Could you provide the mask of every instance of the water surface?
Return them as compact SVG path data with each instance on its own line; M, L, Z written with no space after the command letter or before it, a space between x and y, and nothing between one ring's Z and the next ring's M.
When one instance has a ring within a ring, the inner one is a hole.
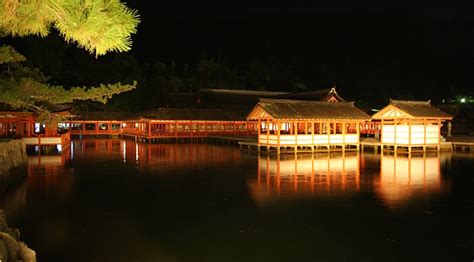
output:
M126 140L110 139L73 140L71 148L59 156L29 157L28 178L11 188L0 202L12 225L21 228L23 240L37 252L39 261L472 261L474 257L474 155L455 153L412 156L347 153L269 157L241 152L237 147L202 144L144 144Z

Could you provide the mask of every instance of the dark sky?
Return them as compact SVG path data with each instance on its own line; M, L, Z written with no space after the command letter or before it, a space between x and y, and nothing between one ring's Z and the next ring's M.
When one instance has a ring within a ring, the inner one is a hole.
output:
M306 79L312 77L310 68L316 65L329 65L335 73L334 82L342 82L345 74L377 74L374 78L385 78L399 78L401 82L394 84L405 85L410 90L419 86L427 91L433 88L441 90L451 87L470 90L474 83L471 76L474 69L474 16L467 8L447 6L409 7L399 5L385 6L355 3L351 4L337 2L333 3L315 4L310 1L293 1L291 5L262 4L239 1L223 1L219 3L200 1L191 4L177 1L158 4L154 1L129 1L128 5L139 10L142 22L139 27L139 33L134 36L134 52L142 61L169 60L185 63L194 63L204 56L217 57L219 50L222 61L235 65L244 64L254 61L278 61L297 65L302 76ZM369 73L365 68L371 68Z
M219 3L201 1L197 4L174 3L158 4L153 1L129 1L128 5L138 9L142 20L134 47L141 57L152 60L167 57L188 59L192 57L200 56L202 51L214 55L220 47L221 55L230 59L250 59L261 56L266 57L270 55L295 57L301 55L311 58L324 57L366 59L378 58L385 59L402 56L425 56L458 57L464 55L472 55L474 18L466 9L445 7L415 8L369 6L328 4L322 5L306 4L302 3L289 6L272 6L226 1Z

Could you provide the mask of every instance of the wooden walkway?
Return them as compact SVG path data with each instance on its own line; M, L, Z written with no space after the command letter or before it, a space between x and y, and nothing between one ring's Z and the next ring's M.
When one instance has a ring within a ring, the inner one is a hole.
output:
M466 136L462 137L452 137L446 142L441 142L439 150L442 151L453 151L457 150L474 152L474 136ZM384 151L398 152L403 153L420 153L428 151L438 151L437 145L432 146L420 147L414 147L411 151L406 147L401 146L384 148ZM382 145L379 139L371 138L361 138L359 147L362 152L366 150L366 148L372 148L375 153L382 151ZM325 147L298 146L296 151L300 152L343 151L350 150L354 148L323 146ZM237 145L238 144L240 148L252 151L260 151L259 148L256 136L251 139L239 139L238 135L228 139L238 140ZM295 146L291 147L287 147L281 148L280 153L291 153L295 152ZM266 146L259 146L264 149L261 151L272 153L278 151L272 149L266 150ZM226 139L226 137L221 137L221 139Z
M467 151L474 152L474 136L454 136L452 137L448 137L447 140L452 146L452 150L454 151L458 150L463 151Z

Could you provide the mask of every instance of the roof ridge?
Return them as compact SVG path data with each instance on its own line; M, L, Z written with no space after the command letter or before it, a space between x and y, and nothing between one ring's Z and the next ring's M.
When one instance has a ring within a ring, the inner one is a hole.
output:
M431 100L426 101L418 100L403 100L389 99L390 103L391 104L398 103L415 104L431 105Z
M354 106L354 101L346 102L347 101L341 102L336 102L320 101L306 100L290 99L286 99L268 98L259 98L259 104L260 102L283 103L296 103L315 104L332 105L336 106L341 105L349 105Z

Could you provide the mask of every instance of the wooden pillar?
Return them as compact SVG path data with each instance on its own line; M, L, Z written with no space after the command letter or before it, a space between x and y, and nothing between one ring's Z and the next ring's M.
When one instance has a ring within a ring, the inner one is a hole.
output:
M381 119L381 124L380 135L381 149L381 153L383 156L383 150L384 146L383 137L384 136L383 131L384 123L384 119Z
M281 128L281 124L278 120L276 123L277 131L277 154L280 154L280 140L281 138L280 139L281 130L280 132Z
M298 139L298 122L294 122L295 127L294 129L295 133L294 131L295 139L295 153L297 153Z
M423 119L424 135L423 139L424 139L423 151L425 152L426 150L426 127L427 123L426 119Z
M357 143L357 148L359 152L360 146L360 124L361 123L357 122L354 124L356 125L356 129Z
M260 151L260 141L261 125L261 119L259 118L257 122L257 143L258 151Z
M409 127L408 125L409 131L409 135L408 133L409 137L408 135L409 142L408 149L409 153L411 153L412 145L412 121L410 118L408 121L409 123Z
M151 134L151 122L152 121L148 122L148 135L150 138Z
M267 151L268 153L269 145L269 139L270 131L269 124L269 120L267 117L266 122L266 126L267 142Z
M312 143L312 152L314 149L314 132L315 134L314 129L314 122L311 122L311 129Z
M438 124L437 122L438 126L437 128L438 130L438 144L437 148L438 152L440 151L441 139L441 119L438 119Z
M330 123L328 122L326 122L326 128L327 136L328 142L327 140L328 150L330 149L330 140L331 130Z
M394 124L394 151L397 151L397 122L394 118L394 122L393 120Z
M343 145L343 150L345 150L346 144L346 134L347 124L346 122L342 122L341 125L342 129Z
M174 124L174 138L177 139L177 128L178 124L177 126L177 121L175 121Z

